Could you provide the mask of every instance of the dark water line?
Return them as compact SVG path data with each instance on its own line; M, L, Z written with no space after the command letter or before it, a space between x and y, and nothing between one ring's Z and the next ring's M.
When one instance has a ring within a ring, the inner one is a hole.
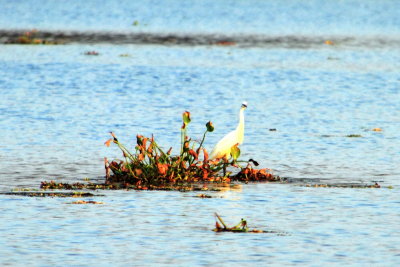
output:
M150 44L167 45L201 46L208 45L212 45L250 47L272 47L295 48L308 48L321 46L341 46L379 48L390 47L398 47L400 44L400 39L396 38L375 36L360 37L346 36L311 36L281 35L283 36L267 35L237 34L215 34L195 33L191 34L175 33L160 33L144 32L136 33L96 31L97 32L65 31L42 31L22 30L0 30L0 43L5 44L13 44L20 43L19 38L28 32L30 38L40 40L44 42L59 44L77 43L86 44L106 43L111 44L135 44L146 45Z

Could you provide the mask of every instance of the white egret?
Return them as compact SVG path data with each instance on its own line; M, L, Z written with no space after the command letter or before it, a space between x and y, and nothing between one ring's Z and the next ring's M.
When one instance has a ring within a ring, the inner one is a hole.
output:
M244 111L247 107L247 102L243 102L240 109L239 116L239 123L236 129L235 130L230 132L226 135L216 144L211 153L210 158L211 159L219 158L223 158L224 157L229 158L231 150L232 147L237 144L241 144L243 143L244 135Z

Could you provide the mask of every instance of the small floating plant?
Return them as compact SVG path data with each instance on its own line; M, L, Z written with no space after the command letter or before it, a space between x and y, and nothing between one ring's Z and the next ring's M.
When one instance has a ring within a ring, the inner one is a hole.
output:
M98 205L99 204L104 204L104 202L94 201L87 201L83 200L79 200L77 201L76 201L69 203L66 204L96 204Z
M87 51L83 54L85 55L90 56L96 56L100 55L100 53L96 51L92 50L93 51Z
M236 225L232 227L228 227L224 222L220 216L216 213L215 212L216 222L216 228L212 230L216 232L227 232L244 233L242 232L251 233L265 233L265 231L257 229L249 229L247 225L247 221L242 218L240 222Z

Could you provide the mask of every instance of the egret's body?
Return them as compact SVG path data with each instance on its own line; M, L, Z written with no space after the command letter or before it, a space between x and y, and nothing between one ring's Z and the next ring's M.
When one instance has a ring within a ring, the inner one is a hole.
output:
M239 123L236 129L235 130L230 132L226 135L216 144L211 153L210 158L213 159L218 158L222 158L224 157L229 158L231 150L232 147L237 144L242 144L244 139L244 111L247 107L247 104L248 103L244 102L241 107L239 114Z

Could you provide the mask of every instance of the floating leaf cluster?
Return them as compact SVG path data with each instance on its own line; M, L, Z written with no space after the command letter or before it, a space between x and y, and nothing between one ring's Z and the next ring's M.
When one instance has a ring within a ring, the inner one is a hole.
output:
M171 155L172 148L165 151L159 146L154 137L145 137L141 135L136 135L136 143L133 153L119 141L115 134L111 132L111 138L105 142L105 146L110 146L112 142L117 145L122 152L123 160L114 160L110 162L105 157L106 185L116 184L122 184L126 187L134 186L138 189L150 188L150 186L164 186L170 184L177 185L204 182L229 183L232 181L280 181L279 177L275 176L267 169L254 169L250 163L255 161L247 162L247 167L241 167L238 159L240 155L240 150L237 143L231 149L231 158L209 159L208 152L203 146L206 134L213 131L214 127L212 123L208 122L201 142L193 141L187 134L187 130L188 126L191 121L190 112L185 111L182 116L183 123L181 129L181 138L180 155ZM238 173L235 175L230 175L233 173Z

